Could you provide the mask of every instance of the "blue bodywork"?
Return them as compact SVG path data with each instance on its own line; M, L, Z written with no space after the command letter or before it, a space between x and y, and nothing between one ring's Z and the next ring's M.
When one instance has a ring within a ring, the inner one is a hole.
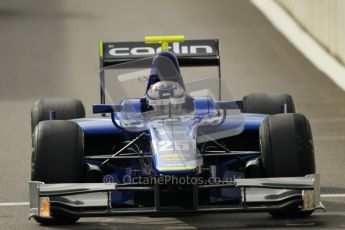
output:
M146 132L148 136L152 152L155 175L167 174L172 175L196 174L200 163L197 157L197 144L208 141L199 137L221 133L224 137L224 131L226 134L226 138L240 135L242 133L248 131L257 131L260 125L267 115L259 114L229 114L220 122L209 122L205 125L201 125L203 121L207 121L214 118L220 117L220 110L216 108L215 102L209 97L193 97L193 118L188 118L173 127L184 131L179 137L189 148L179 150L178 154L185 156L186 162L177 162L178 167L167 167L166 156L177 154L175 148L171 151L165 152L161 149L160 143L166 143L166 140L171 140L168 134L161 134L160 129L166 131L166 125L162 128L153 121L146 122L144 126L139 126L142 121L142 104L143 98L131 99L123 99L121 103L122 112L117 112L112 115L102 116L93 118L73 119L82 129L86 139L99 136L113 136L122 141L130 141L141 133ZM134 171L140 171L142 166L138 161L132 160L129 165L121 166L110 163L105 164L105 170L104 181L111 176L113 182L120 183L127 183L134 175ZM212 176L224 180L229 180L244 177L244 173L241 169L236 170L238 159L231 159L212 165ZM240 200L241 196L239 188L217 188L210 191L210 199L211 203L216 203L224 201L232 201ZM113 205L135 205L134 192L112 192L112 201ZM184 83L179 73L179 69L177 61L173 54L162 52L157 57L165 57L170 59L177 70L175 75L169 76L169 80L177 81L184 89ZM158 74L157 66L159 63L154 60L147 86L147 91L154 84L161 80ZM139 121L132 128L120 127L123 120ZM249 154L240 155L241 160L246 162L258 156L257 155ZM138 142L140 149L145 151L149 151L147 143ZM90 164L98 164L103 161L97 160L85 160ZM214 136L213 139L217 139L217 135ZM203 135L199 134L203 131Z
M125 131L114 126L111 120L110 116L105 116L103 117L99 116L101 117L76 119L72 120L77 123L83 130L85 135L109 134L123 134L124 132ZM247 130L257 130L262 122L267 116L268 115L262 114L242 114L244 119L244 129ZM227 129L227 125L231 125L226 123L221 126Z
M110 116L105 117L91 118L75 119L74 122L78 123L83 130L85 136L102 135L120 135L124 139L132 140L137 134L115 127L112 122ZM226 200L239 200L241 197L240 190L236 188L225 188L221 189L212 189L210 196L211 201L217 203ZM134 161L132 167L118 167L114 165L108 164L109 171L117 172L110 174L115 183L127 183L121 179L127 177L127 179L133 176L133 170L140 169L141 165ZM232 164L236 164L237 160L229 160L215 166L215 177L227 180L237 178L243 178L244 176L243 172L233 171L226 170ZM257 130L262 122L267 116L262 114L242 114L244 121L244 130ZM113 204L119 204L134 205L134 196L133 192L112 192L112 200ZM229 121L225 121L219 128L226 129L231 129L232 125L229 118ZM247 161L256 157L256 155L249 154L240 157L244 160ZM131 99L132 103L137 105L139 108L140 99ZM203 104L196 102L196 110ZM90 161L87 163L96 163ZM201 108L200 113L204 110Z

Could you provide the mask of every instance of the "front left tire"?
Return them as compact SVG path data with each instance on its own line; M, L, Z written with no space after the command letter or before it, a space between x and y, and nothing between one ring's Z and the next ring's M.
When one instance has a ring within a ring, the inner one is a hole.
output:
M265 177L303 177L309 174L315 174L315 161L312 134L309 122L304 115L296 113L291 113L289 114L279 114L268 116L261 125L259 130L263 172ZM286 209L269 212L273 217L283 218L292 217L305 217L310 215L314 210L308 211L301 210L298 206L300 205L294 205Z

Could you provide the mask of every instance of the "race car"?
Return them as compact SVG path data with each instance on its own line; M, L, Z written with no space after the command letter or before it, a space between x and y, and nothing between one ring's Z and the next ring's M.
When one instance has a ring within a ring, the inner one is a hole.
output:
M325 209L320 200L320 179L315 169L314 149L310 124L305 116L296 112L293 98L287 94L256 93L247 95L240 100L232 99L221 76L218 40L184 40L184 36L147 36L145 42L100 42L100 93L101 103L93 105L94 116L86 118L83 103L76 99L40 99L34 105L31 112L32 142L33 146L31 179L29 183L30 199L29 217L42 224L72 224L82 217L134 215L162 216L225 212L267 212L276 217L301 217L310 215L315 209ZM208 68L216 72L212 77Z

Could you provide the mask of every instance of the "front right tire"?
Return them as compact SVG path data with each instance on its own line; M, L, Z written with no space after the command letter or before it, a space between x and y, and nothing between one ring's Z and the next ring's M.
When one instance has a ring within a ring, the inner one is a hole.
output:
M47 184L52 183L79 183L84 181L84 140L83 131L79 126L79 125L71 121L52 120L50 121L42 121L35 127L33 139L33 147L32 164L31 181L41 181ZM40 223L45 225L50 224L71 224L76 222L79 218L64 216L52 211L52 218L46 218L36 217L35 220Z

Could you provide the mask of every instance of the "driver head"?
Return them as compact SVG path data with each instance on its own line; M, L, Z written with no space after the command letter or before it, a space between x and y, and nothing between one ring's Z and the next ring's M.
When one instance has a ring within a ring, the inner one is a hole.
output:
M152 65L149 79L146 92L146 98L148 105L152 107L156 111L164 113L170 113L173 111L179 113L183 112L182 105L185 103L187 94L186 93L184 83L182 78L180 74L180 70L178 64L177 59L172 53L168 52L161 52L160 54L156 55L153 61Z

